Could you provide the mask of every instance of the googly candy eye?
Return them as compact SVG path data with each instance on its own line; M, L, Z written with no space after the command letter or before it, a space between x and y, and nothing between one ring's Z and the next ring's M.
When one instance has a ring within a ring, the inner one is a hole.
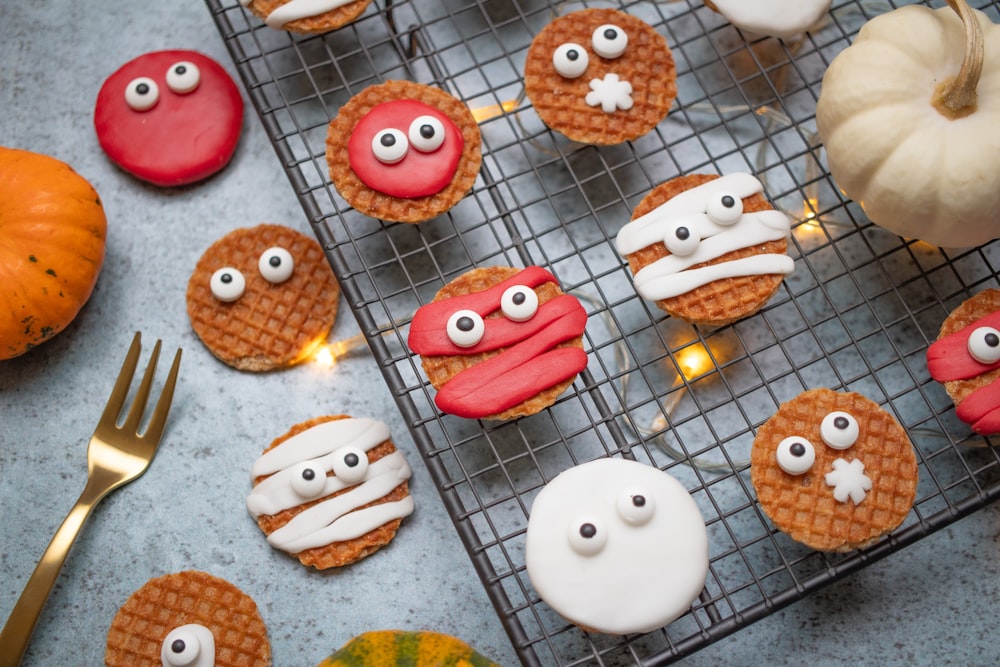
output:
M309 499L317 498L323 493L326 483L326 473L324 469L314 462L307 461L298 464L292 469L291 486L293 491L302 498Z
M611 24L606 24L600 26L594 30L592 37L592 45L595 52L603 58L612 59L620 57L626 49L628 44L628 36L626 32L618 26Z
M805 473L811 468L815 461L815 450L811 442L804 438L797 436L790 436L780 442L776 451L776 459L779 467L787 473L793 475L800 475Z
M210 280L210 288L214 297L220 301L229 303L238 300L243 294L245 290L246 284L245 278L239 270L232 267L224 267L215 271Z
M992 327L978 327L970 335L968 341L968 351L973 358L983 364L990 364L1000 361L1000 331Z
M738 221L743 215L743 203L741 198L727 193L719 193L711 198L708 202L706 212L711 220L716 223L722 225L731 225Z
M846 412L838 411L829 414L822 420L820 428L821 437L828 446L840 450L846 449L854 445L859 435L859 424L853 416Z
M272 247L265 251L259 258L258 267L260 274L269 282L273 284L279 284L288 280L292 275L294 268L294 261L289 251L281 247Z
M445 128L440 119L430 115L416 117L409 127L408 136L409 143L417 150L426 153L435 151L441 146L445 139Z
M469 310L459 310L452 314L447 323L446 330L449 339L456 345L460 347L471 347L479 343L485 333L485 325L482 317L476 312Z
M409 144L406 135L398 129L391 128L380 131L376 134L372 141L372 150L377 160L385 164L394 164L402 160L406 155L409 148Z
M166 73L166 83L168 88L172 91L179 94L186 94L194 91L200 85L200 70L194 63L187 61L181 61L171 66Z
M346 446L339 449L333 463L333 470L335 475L345 482L352 484L362 481L367 473L369 462L365 451L355 446Z
M589 56L586 50L581 46L575 43L566 43L559 46L553 53L553 65L557 73L565 78L572 79L577 78L585 72L589 64Z
M634 526L643 525L651 520L655 511L655 503L653 497L642 489L636 488L629 488L619 494L616 507L619 516L627 523Z
M607 532L602 522L593 517L582 517L569 525L568 537L571 548L577 553L583 556L592 556L602 551L607 542Z
M532 318L538 310L539 303L537 294L530 287L516 285L507 289L501 297L500 306L502 313L510 320L517 322L523 322Z
M214 665L215 653L214 637L209 629L203 626L195 624L188 624L174 629L165 637L161 645L161 664L168 667L200 667L204 665Z
M664 244L671 253L680 256L686 256L694 253L700 244L701 240L692 225L683 221L679 221L673 225L666 233L664 237Z
M144 111L149 109L157 104L159 97L159 88L155 81L147 77L140 77L130 81L125 90L125 100L127 105L135 111Z

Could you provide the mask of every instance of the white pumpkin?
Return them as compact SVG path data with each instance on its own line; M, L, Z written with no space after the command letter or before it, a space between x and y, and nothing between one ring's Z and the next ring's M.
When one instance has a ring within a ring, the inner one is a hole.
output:
M934 10L921 6L906 6L878 16L864 25L854 43L836 56L825 73L817 106L817 129L826 149L829 170L838 187L849 197L859 202L872 222L903 237L919 239L941 247L977 246L1000 237L1000 30L981 12L970 9L964 0L949 0L949 7Z

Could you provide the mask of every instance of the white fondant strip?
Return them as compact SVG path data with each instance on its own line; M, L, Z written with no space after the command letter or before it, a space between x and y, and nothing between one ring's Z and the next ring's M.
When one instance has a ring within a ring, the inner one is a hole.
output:
M641 270L635 277L636 290L645 299L655 301L671 298L687 293L697 288L715 281L735 277L774 274L788 274L793 271L794 262L789 256L780 254L760 254L718 264L677 272L671 270L663 272L656 271L657 264L666 259L657 261Z
M271 28L279 28L292 21L313 17L348 4L355 0L293 0L277 8L268 15L266 22Z
M369 418L346 418L320 423L286 440L276 447L266 452L256 460L251 469L251 478L273 474L301 462L317 459L332 453L344 446L349 444L368 451L390 438L391 433L388 426L382 422Z
M413 499L408 496L398 501L383 503L352 512L321 530L283 544L271 539L276 533L269 537L269 542L274 546L294 554L307 549L355 539L395 519L401 519L411 514L414 508Z

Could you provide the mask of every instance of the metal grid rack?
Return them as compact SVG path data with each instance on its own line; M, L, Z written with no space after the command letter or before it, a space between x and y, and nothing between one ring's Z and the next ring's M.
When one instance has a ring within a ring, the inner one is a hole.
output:
M677 62L679 95L669 115L653 132L631 143L601 148L577 145L546 129L523 96L520 72L531 38L558 13L599 3L558 4L537 0L376 0L359 20L326 36L302 37L267 28L232 0L205 0L268 134L335 272L497 612L524 664L590 665L663 664L706 645L964 516L1000 496L1000 455L955 418L951 401L925 370L924 353L948 311L985 287L996 287L1000 244L954 253L901 239L869 224L858 206L842 198L825 169L815 133L815 102L824 69L868 18L904 3L835 0L825 25L795 44L744 36L697 0L627 2L617 6L646 20L665 36ZM524 571L524 535L532 499L547 481L566 468L602 456L627 456L667 470L687 486L703 512L710 537L710 570L703 594L686 615L659 631L630 637L585 634L540 602ZM554 406L532 417L504 423L465 420L439 414L418 361L404 345L410 315L445 283L473 267L543 265L586 304L588 368ZM784 400L818 386L862 392L894 414L909 432L917 451L920 479L915 506L900 529L867 550L838 555L813 552L775 531L756 505L747 460L755 430ZM636 203L654 186L681 173L751 171L764 180L769 199L796 219L791 246L797 268L760 314L718 330L692 327L662 314L637 296L612 240ZM419 225L387 224L353 212L330 184L324 152L327 123L353 94L393 77L439 85L480 113L484 161L473 191L449 213ZM973 2L997 20L997 2Z

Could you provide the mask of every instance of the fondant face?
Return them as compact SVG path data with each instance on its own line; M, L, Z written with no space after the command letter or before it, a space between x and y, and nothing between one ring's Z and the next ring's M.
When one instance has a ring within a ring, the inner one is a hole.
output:
M222 67L213 60L197 52L184 50L169 50L145 54L125 64L104 82L96 100L94 123L100 144L112 161L139 178L161 186L174 186L192 183L208 177L225 166L235 150L241 130L243 104L238 88Z
M956 415L980 434L988 435L1000 432L1000 378L996 372L1000 367L1000 312L993 312L942 338L932 344L927 351L928 368L932 377L939 382L968 383L968 388L957 405Z

